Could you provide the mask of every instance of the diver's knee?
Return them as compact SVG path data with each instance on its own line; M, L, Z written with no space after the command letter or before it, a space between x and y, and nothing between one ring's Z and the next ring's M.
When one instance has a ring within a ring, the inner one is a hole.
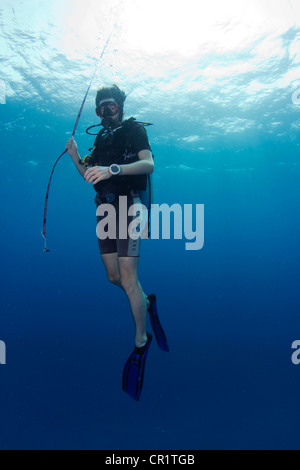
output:
M121 284L120 276L114 273L108 273L107 276L109 282L115 285L120 286Z
M120 280L122 288L126 291L125 292L129 293L135 290L137 283L136 279L134 279L130 277L123 277L121 276Z

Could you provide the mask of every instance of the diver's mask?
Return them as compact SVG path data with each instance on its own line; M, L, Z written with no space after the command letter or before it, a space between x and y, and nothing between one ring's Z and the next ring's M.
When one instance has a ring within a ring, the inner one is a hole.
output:
M99 104L96 109L96 114L102 119L106 119L114 117L119 111L118 105L114 99L105 99L107 100L102 100Z

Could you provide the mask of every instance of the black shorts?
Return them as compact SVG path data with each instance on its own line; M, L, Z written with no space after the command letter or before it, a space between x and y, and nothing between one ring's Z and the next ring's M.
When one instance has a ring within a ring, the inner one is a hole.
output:
M101 255L117 253L118 257L140 257L140 247L141 239L139 235L139 226L136 220L139 216L139 212L135 215L128 215L128 209L135 204L141 205L141 202L137 192L131 191L130 195L122 196L107 195L104 199L98 193L95 199L97 209L97 235L99 247Z

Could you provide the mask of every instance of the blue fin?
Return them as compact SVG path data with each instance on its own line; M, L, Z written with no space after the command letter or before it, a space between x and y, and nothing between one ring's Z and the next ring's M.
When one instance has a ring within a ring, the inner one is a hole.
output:
M134 352L131 354L126 363L123 371L122 384L122 388L124 392L125 392L135 400L139 401L141 394L143 385L145 368L146 360L151 344L153 338L151 334L147 333L148 340L145 346L141 348L135 347Z
M160 322L158 315L156 303L156 297L153 293L148 296L148 299L150 303L148 310L150 316L150 320L153 331L158 345L162 351L169 352L169 348L167 339L163 329Z

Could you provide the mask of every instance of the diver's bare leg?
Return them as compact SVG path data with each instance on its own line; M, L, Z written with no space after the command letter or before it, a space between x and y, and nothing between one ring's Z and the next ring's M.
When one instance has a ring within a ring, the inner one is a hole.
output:
M118 257L117 253L111 253L113 254L109 254L101 255L103 263L106 269L107 275L108 280L112 283L121 288L123 288L121 282L119 267Z
M132 313L136 327L136 347L143 347L147 342L147 333L146 329L147 319L147 314L146 297L140 284L137 275L139 258L135 257L122 257L118 259L121 284L127 295L130 303Z

